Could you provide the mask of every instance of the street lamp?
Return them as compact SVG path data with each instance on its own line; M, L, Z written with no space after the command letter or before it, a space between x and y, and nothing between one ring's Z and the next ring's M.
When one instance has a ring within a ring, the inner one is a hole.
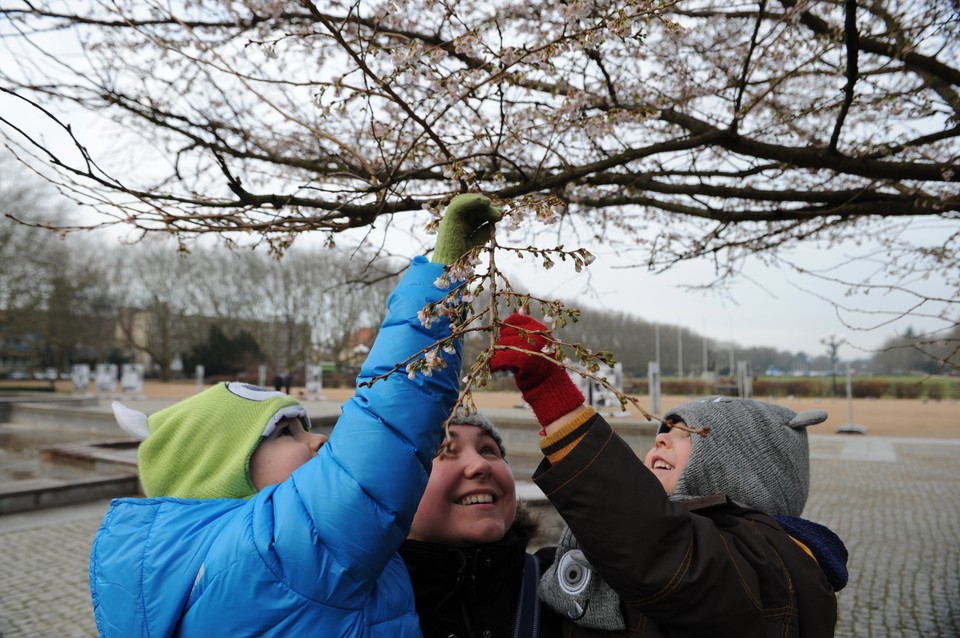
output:
M821 343L827 347L831 363L832 380L831 391L832 398L837 398L837 385L836 381L838 357L838 350L840 346L846 343L846 339L833 334L831 334L821 339Z

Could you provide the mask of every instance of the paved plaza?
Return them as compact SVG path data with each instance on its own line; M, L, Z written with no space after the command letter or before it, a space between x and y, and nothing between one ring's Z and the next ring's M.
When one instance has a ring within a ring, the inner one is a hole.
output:
M863 436L812 435L811 440L813 463L812 489L805 516L830 526L844 539L849 550L850 582L839 595L840 619L836 636L853 638L960 637L960 440L891 438ZM99 501L87 504L0 516L0 636L4 638L96 636L89 597L87 576L89 547L108 502ZM517 459L514 466L519 478L527 478L533 461Z

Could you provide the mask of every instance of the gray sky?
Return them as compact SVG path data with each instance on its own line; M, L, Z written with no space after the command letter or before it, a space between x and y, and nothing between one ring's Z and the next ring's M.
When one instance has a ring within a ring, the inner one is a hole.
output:
M654 274L642 268L629 268L630 257L603 246L582 245L598 257L592 265L578 274L570 262L561 262L547 271L535 260L497 262L510 276L513 283L543 297L573 299L587 306L631 313L644 319L670 325L681 325L719 342L733 341L742 346L767 346L791 352L803 351L812 356L827 354L821 339L832 334L850 342L839 349L841 361L867 357L888 339L912 327L914 331L943 329L944 322L914 315L887 323L915 302L907 295L872 295L868 297L844 297L845 288L783 268L767 266L754 259L744 265L744 274L724 290L691 290L687 287L709 284L714 278L712 267L703 261L683 264L664 273ZM808 267L825 271L855 255L868 255L875 249L868 241L861 246L847 245L827 250L811 245L787 255ZM420 253L424 241L393 225L388 246L402 256ZM867 261L829 272L856 280L873 275L877 264ZM938 279L913 284L940 296L950 294ZM936 243L940 229L930 228L917 230L926 241ZM875 314L840 311L830 300ZM511 242L497 234L500 244L523 245L527 242ZM545 240L537 245L543 248L556 244Z

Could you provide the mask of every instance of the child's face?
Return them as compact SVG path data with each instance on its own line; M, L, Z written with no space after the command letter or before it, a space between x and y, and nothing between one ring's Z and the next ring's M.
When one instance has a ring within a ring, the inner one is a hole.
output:
M646 467L650 469L660 481L668 494L673 494L678 480L689 459L692 444L689 432L675 427L656 436L654 447L646 454L644 462Z
M288 418L280 421L274 431L260 442L250 459L250 474L252 482L258 491L269 485L280 483L288 478L294 470L316 456L318 450L328 440L324 434L306 432L300 420L296 418Z
M450 425L451 444L443 453L434 458L430 478L412 525L409 537L416 540L461 546L499 541L507 532L515 518L517 509L515 483L510 467L502 456L495 440L478 427L469 425Z

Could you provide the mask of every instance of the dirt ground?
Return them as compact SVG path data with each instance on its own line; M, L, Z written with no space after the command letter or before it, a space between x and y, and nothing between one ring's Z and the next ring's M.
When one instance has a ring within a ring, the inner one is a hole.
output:
M809 409L823 409L829 413L829 421L809 430L815 434L832 434L842 425L850 422L866 426L870 435L931 438L960 438L960 405L955 401L932 401L897 399L857 399L852 401L852 420L850 416L850 405L846 399L771 399L757 396L756 399L778 403L797 411ZM162 383L148 380L143 393L149 398L166 399L179 399L192 395L197 387L191 382L178 382ZM479 408L513 408L522 402L518 393L483 392L475 394L475 400ZM327 400L343 402L353 393L351 388L324 388L323 393ZM661 402L662 409L666 410L692 398L683 396L663 396ZM293 388L293 395L303 397L303 388ZM639 397L642 405L648 407L648 397ZM635 415L640 412L630 408Z
M850 417L850 406L846 399L775 399L758 396L754 398L780 404L796 411L811 409L824 409L830 416L825 423L810 429L811 433L832 434L843 424L854 423L866 426L870 435L891 436L933 438L960 438L960 405L955 401L934 402L930 401L894 399L874 400L861 399L852 401L852 421ZM479 393L474 397L478 407L513 407L521 402L519 395L512 393ZM661 400L662 412L693 398L684 396L663 396ZM638 397L643 407L648 408L649 397ZM631 407L630 412L639 415L639 411Z

